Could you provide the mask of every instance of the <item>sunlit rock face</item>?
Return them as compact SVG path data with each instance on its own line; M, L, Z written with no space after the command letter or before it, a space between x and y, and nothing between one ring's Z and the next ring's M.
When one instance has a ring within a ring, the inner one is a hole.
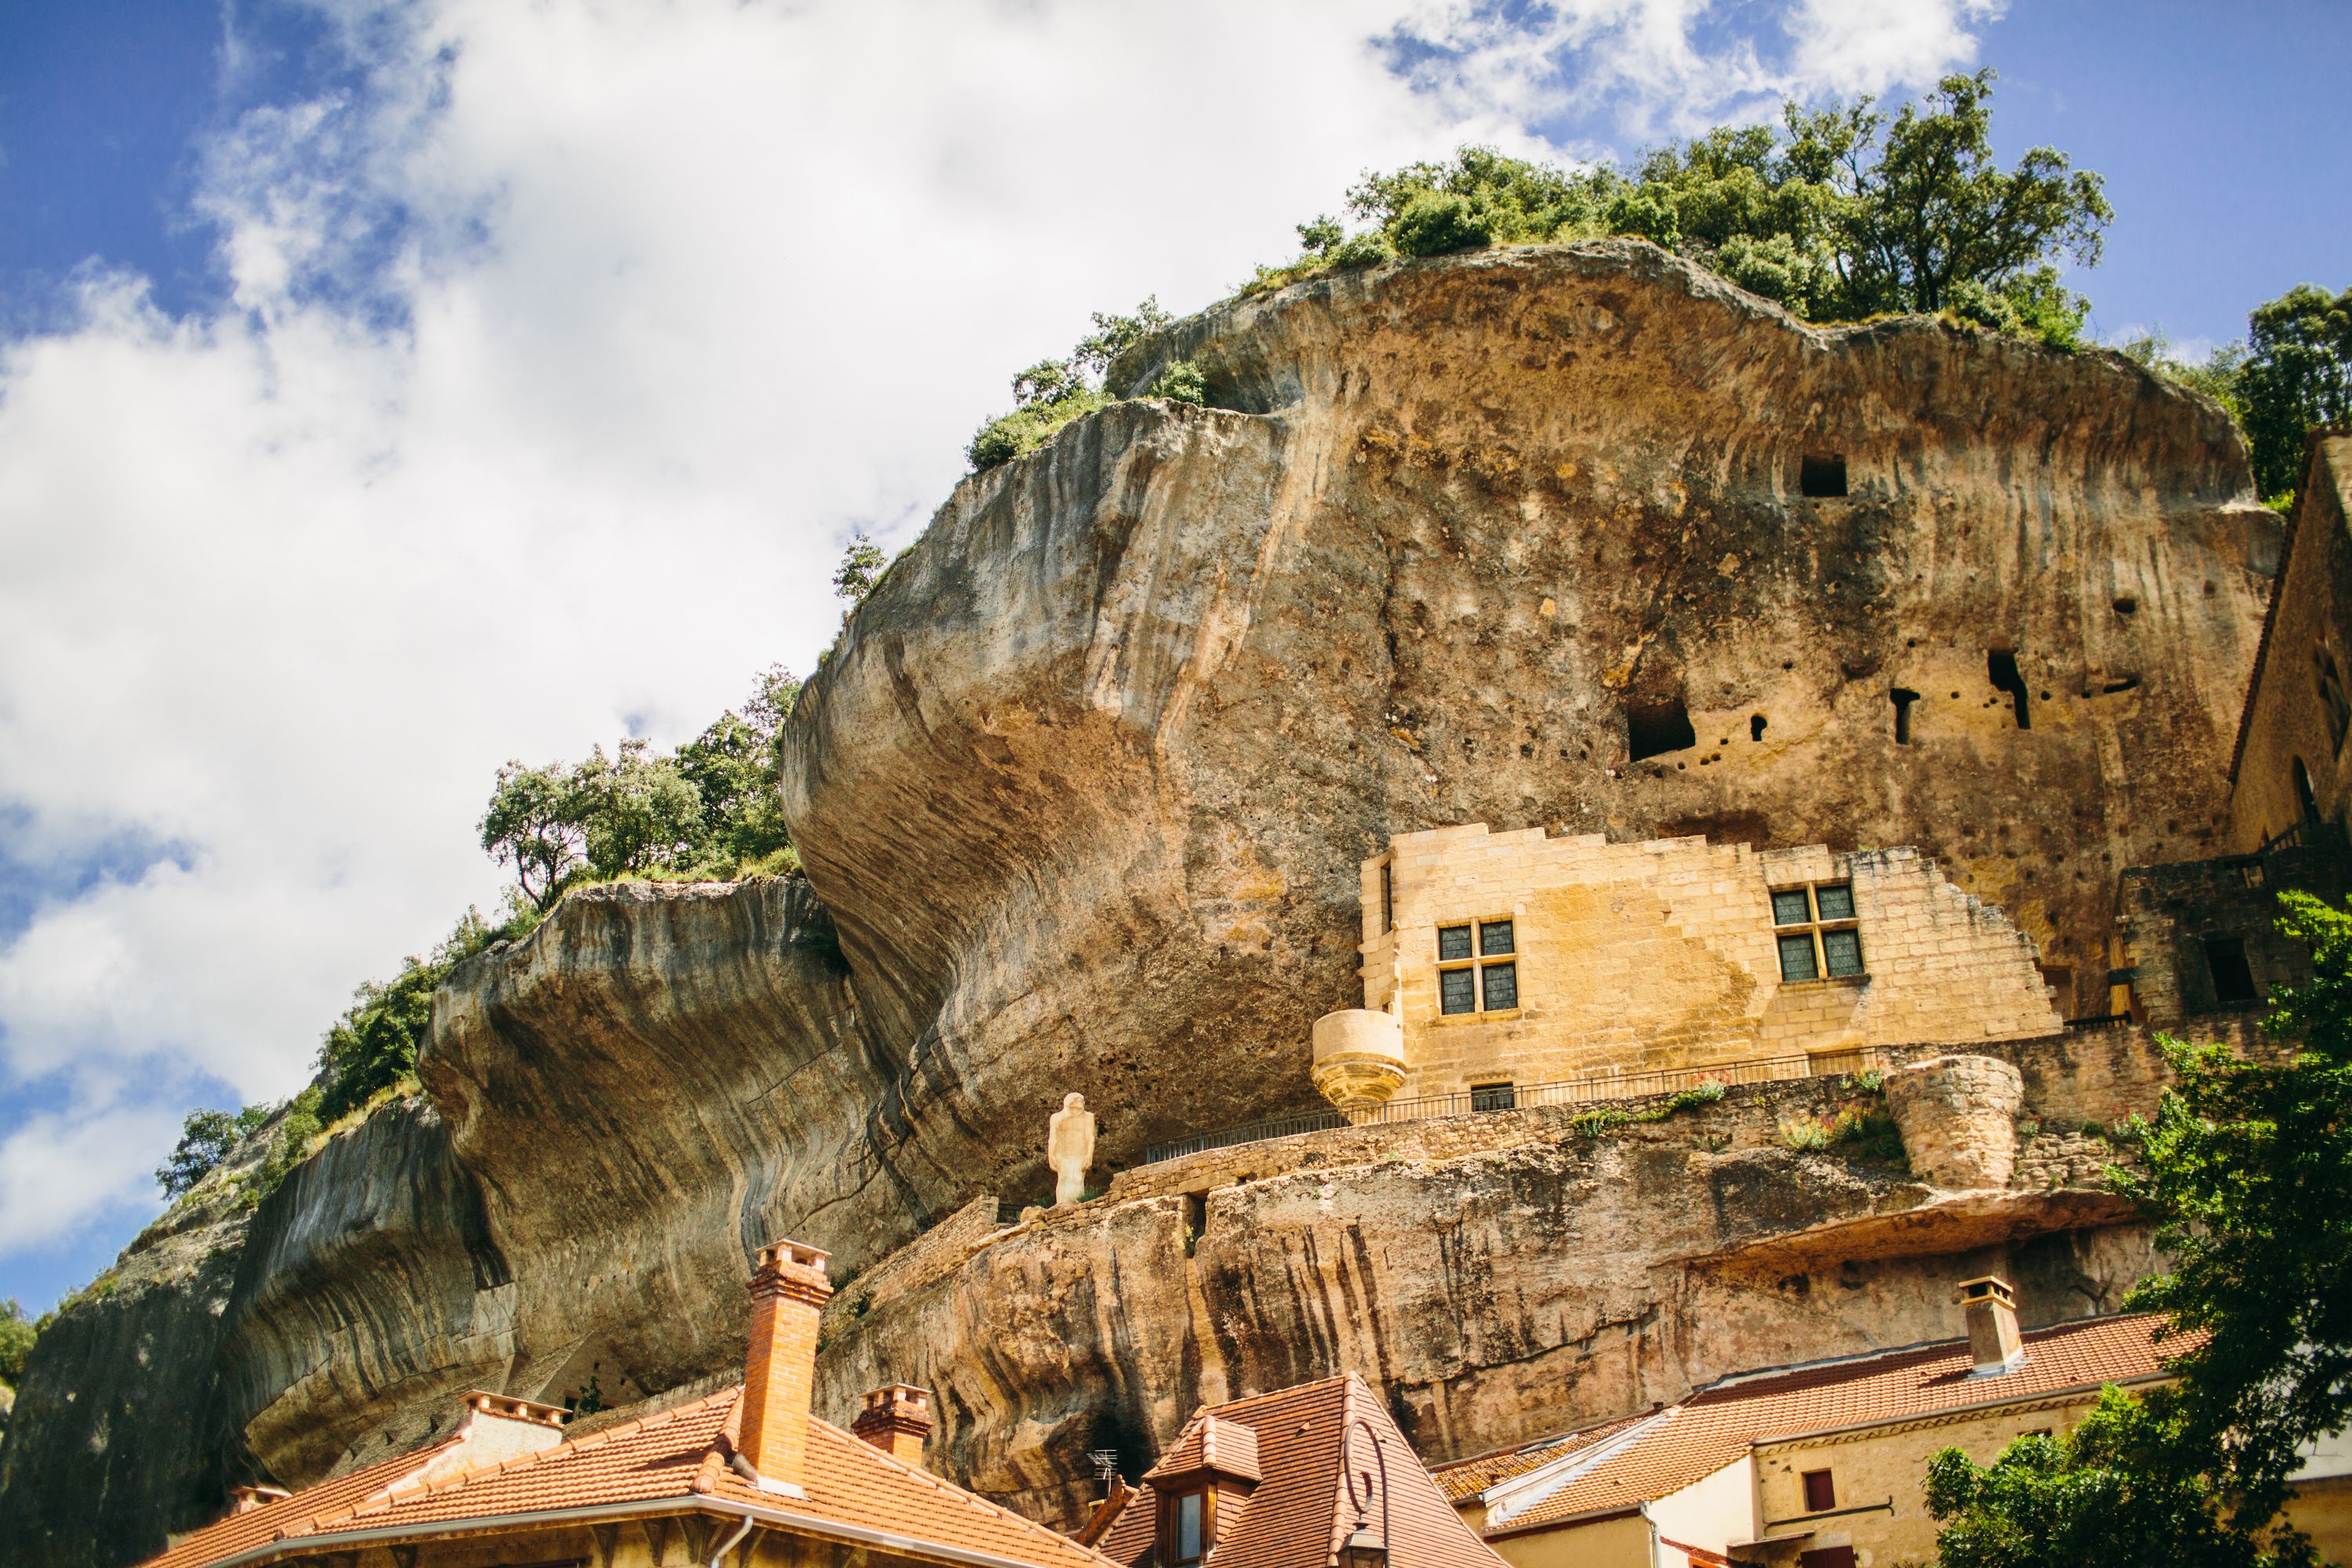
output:
M968 480L853 616L786 736L786 802L905 1107L882 1153L929 1205L1038 1181L1035 1131L1066 1089L1086 1093L1114 1164L1161 1136L1313 1102L1303 1067L1312 1019L1357 1001L1359 862L1397 833L1465 821L1641 838L1696 832L1760 846L1919 847L2037 941L2065 1013L2103 1012L2114 872L2126 863L2198 854L2211 839L2275 547L2274 519L2252 503L2242 446L2221 411L2102 351L2074 354L1919 320L1811 328L1643 243L1609 242L1384 267L1216 308L1114 369L1115 384L1142 386L1175 358L1205 367L1213 409L1129 402L1073 426L1040 453Z
M1124 391L1178 357L1204 366L1213 408L1124 402L1071 426L1039 453L967 480L852 617L785 735L784 791L807 881L583 890L528 940L470 960L438 995L421 1099L341 1136L257 1209L142 1238L115 1295L78 1309L36 1352L0 1460L0 1517L32 1521L0 1560L105 1568L209 1517L230 1479L308 1483L442 1429L465 1388L630 1404L739 1364L752 1248L789 1234L867 1268L974 1196L1044 1199L1046 1118L1073 1091L1099 1116L1098 1172L1132 1166L1151 1140L1318 1102L1308 1075L1312 1020L1358 1001L1360 862L1396 834L1450 824L1847 848L1916 846L2031 935L2079 1011L2099 1011L2116 868L2199 853L2211 837L2276 536L2221 412L2100 351L2074 355L1914 321L1813 329L1641 243L1612 242L1382 267L1207 311L1115 371ZM1758 1352L1919 1336L1940 1263L1865 1277L1839 1315L1760 1295L1772 1279L1636 1286L1655 1214L1698 1250L1732 1245L1712 1215L1737 1184L1790 1235L1885 1198L1884 1180L1820 1173L1765 1149L1690 1159L1644 1144L1350 1177L1355 1223L1291 1179L1216 1199L1188 1261L1182 1196L1087 1206L827 1349L826 1413L846 1418L862 1380L940 1378L950 1472L1056 1508L1077 1494L1091 1423L1148 1435L1219 1365L1231 1389L1355 1364L1443 1447L1501 1428L1523 1368L1579 1368L1580 1394L1528 1420L1653 1396L1717 1363L1672 1348L1738 1307ZM2051 1233L2053 1292L2126 1280L2140 1254L2091 1215ZM1430 1235L1468 1213L1462 1254L1492 1278L1444 1277ZM1607 1372L1623 1322L1643 1322L1647 1371ZM1776 1278L1843 1279L1808 1254ZM102 1449L103 1485L64 1481Z

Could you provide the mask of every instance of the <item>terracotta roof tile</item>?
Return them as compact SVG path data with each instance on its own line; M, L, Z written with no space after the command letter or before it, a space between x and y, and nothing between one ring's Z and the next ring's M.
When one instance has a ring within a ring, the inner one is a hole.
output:
M290 1538L413 1527L421 1536L462 1521L675 1499L682 1511L712 1502L743 1505L808 1521L814 1528L840 1525L1049 1568L1109 1568L1104 1558L1062 1535L925 1471L908 1467L826 1422L811 1421L804 1499L761 1490L729 1467L739 1387L499 1464L459 1472L427 1485L411 1479L438 1447L320 1487L198 1531L151 1564L151 1568L194 1568L271 1542L279 1529Z
M1490 1487L1575 1453L1620 1432L1644 1417L1639 1413L1567 1433L1553 1435L1519 1445L1429 1468L1431 1475L1445 1497L1458 1507Z
M1340 1542L1356 1526L1339 1458L1343 1429L1363 1417L1375 1436L1391 1491L1388 1508L1391 1558L1423 1568L1499 1568L1498 1559L1460 1519L1370 1392L1352 1374L1225 1404L1197 1415L1170 1450L1171 1459L1202 1440L1198 1429L1208 1419L1254 1429L1262 1479L1239 1510L1221 1517L1212 1568L1329 1568ZM1154 1493L1147 1487L1127 1504L1100 1542L1102 1553L1128 1568L1150 1568L1154 1542ZM1370 1450L1359 1438L1357 1468L1377 1470ZM1381 1510L1375 1500L1369 1523L1378 1531Z
M1971 1377L1972 1356L1965 1340L1717 1384L1664 1413L1655 1427L1543 1500L1487 1529L1490 1536L1517 1533L1586 1513L1656 1500L1732 1463L1754 1445L1818 1430L1916 1417L1992 1401L2028 1398L2065 1389L2158 1374L2161 1358L2180 1354L2195 1342L2184 1337L2156 1345L2157 1317L2141 1314L2076 1321L2023 1334L2027 1360L2014 1371L1994 1377Z

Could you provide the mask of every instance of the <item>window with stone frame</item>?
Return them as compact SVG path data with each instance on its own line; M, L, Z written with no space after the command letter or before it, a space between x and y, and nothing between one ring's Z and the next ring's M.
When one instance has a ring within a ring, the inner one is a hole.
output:
M1785 983L1864 975L1865 972L1851 881L1835 881L1769 889L1781 978Z
M1443 1015L1465 1015L1511 1010L1518 1006L1515 921L1510 917L1501 917L1463 921L1437 928L1440 1009Z

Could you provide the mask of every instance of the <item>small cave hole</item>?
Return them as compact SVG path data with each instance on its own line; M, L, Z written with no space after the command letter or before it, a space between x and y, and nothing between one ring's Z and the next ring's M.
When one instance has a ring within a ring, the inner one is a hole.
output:
M1767 717L1759 713L1752 715L1749 721L1749 727L1751 742L1760 742L1765 734L1768 723Z
M1675 697L1656 702L1630 707L1627 710L1629 758L1632 763L1696 746L1696 734L1682 698Z
M2137 607L2136 596L2127 595L2116 597L2113 602L2113 608L2116 614L2126 616L2136 614Z
M1807 498L1841 498L1848 495L1847 462L1843 455L1822 455L1806 454L1801 460L1800 474L1800 491Z
M2105 682L2103 688L2103 695L2113 695L2133 690L2140 684L2139 678L2135 674L2125 674Z
M2030 729L2029 692L2020 672L2014 650L1995 647L1988 652L1988 672L1990 682L1996 690L2008 694L2011 698L2017 727L2021 730Z
M1912 706L1921 700L1921 694L1914 690L1898 687L1891 689L1890 696L1895 710L1895 742L1899 745L1912 744Z

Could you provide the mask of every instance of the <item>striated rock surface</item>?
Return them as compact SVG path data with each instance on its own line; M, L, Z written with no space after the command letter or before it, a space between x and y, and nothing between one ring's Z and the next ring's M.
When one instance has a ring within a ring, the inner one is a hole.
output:
M1643 244L1612 242L1381 268L1211 310L1117 372L1139 385L1167 356L1204 364L1217 409L1125 402L1075 424L1037 454L966 481L853 616L787 731L784 793L809 881L578 891L526 941L470 960L438 995L422 1099L337 1140L257 1211L142 1239L117 1284L42 1340L0 1458L0 1562L97 1568L138 1556L214 1511L227 1479L305 1483L426 1435L465 1387L625 1404L726 1373L740 1355L751 1249L787 1232L866 1268L975 1198L1042 1199L1045 1117L1072 1090L1100 1115L1099 1173L1116 1173L1154 1140L1307 1104L1311 1020L1357 1001L1359 860L1394 833L1454 823L1787 845L1918 846L2027 931L2080 1011L2100 1011L2115 868L2193 854L2210 838L2276 535L2221 413L2104 352L2070 355L1914 321L1812 329ZM1939 1284L1987 1247L2016 1246L2030 1318L2112 1302L2147 1255L2090 1194L1934 1195L1897 1173L1757 1138L1715 1148L1677 1121L1598 1142L1571 1135L1100 1202L971 1247L937 1270L893 1261L894 1293L844 1289L823 1371L826 1413L846 1418L865 1385L902 1377L939 1387L950 1472L1045 1510L1075 1500L1088 1444L1146 1455L1195 1403L1350 1365L1381 1382L1433 1455L1663 1397L1727 1366L1944 1333ZM2028 1111L2105 1117L2150 1081L2120 1059L2063 1072L2021 1060ZM1629 717L1680 709L1696 744L1634 762ZM2021 1153L2043 1182L2086 1179L2086 1152ZM1802 494L1806 458L1843 459L1845 496ZM993 1237L985 1204L939 1234Z
M1897 1163L1789 1148L1782 1127L1857 1101L1852 1085L1812 1079L1733 1090L1721 1106L1644 1125L1579 1131L1571 1110L1521 1111L1421 1125L1320 1134L1257 1153L1265 1173L1240 1184L1099 1203L1085 1215L1048 1214L989 1236L948 1237L942 1267L846 1288L829 1311L819 1405L854 1410L860 1390L898 1378L932 1388L950 1471L1040 1516L1075 1522L1089 1500L1086 1451L1115 1447L1132 1474L1150 1462L1195 1407L1351 1368L1383 1391L1406 1433L1431 1459L1472 1453L1681 1397L1696 1384L1731 1372L1954 1336L1953 1285L1997 1265L2012 1273L2029 1324L2110 1310L2151 1263L2146 1234L2103 1189L1953 1194L1926 1187Z
M1377 268L1224 306L1185 322L1113 377L1142 385L1169 357L1200 362L1219 409L1126 402L1073 426L1036 455L969 479L856 612L786 733L784 792L812 881L836 918L877 1047L905 1084L885 1156L928 1205L1039 1185L1034 1131L1066 1089L1087 1094L1114 1167L1156 1139L1311 1102L1302 1068L1312 1018L1357 1002L1359 861L1393 833L1474 821L1641 838L1695 832L1761 845L1919 846L2037 940L2068 1011L2103 1012L2114 870L2210 844L2275 547L2275 519L2252 504L2242 446L2221 410L2103 351L2071 354L1919 320L1811 328L1642 242L1614 241ZM1633 762L1630 716L1680 711L1691 748ZM1843 496L1801 494L1808 458L1842 463Z

